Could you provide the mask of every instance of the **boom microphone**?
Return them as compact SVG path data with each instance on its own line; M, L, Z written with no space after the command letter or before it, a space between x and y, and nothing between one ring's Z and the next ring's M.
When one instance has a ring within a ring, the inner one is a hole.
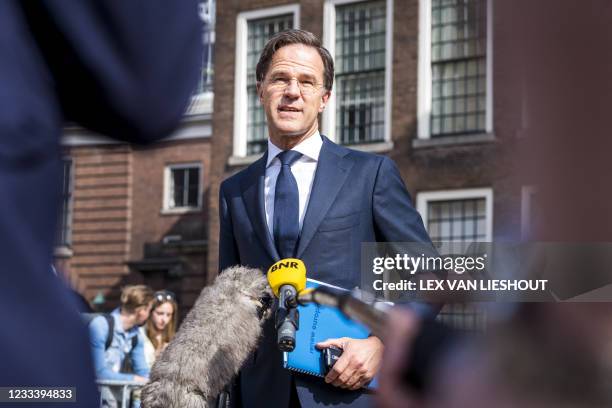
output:
M276 314L277 344L280 350L290 352L295 348L295 337L296 331L299 327L299 317L296 300L298 293L305 289L306 285L306 268L302 260L291 258L286 258L277 262L270 267L267 274L269 284L275 296L279 298L279 305Z
M225 270L217 277L213 284L204 288L194 306L185 319L175 337L154 363L150 375L150 382L143 387L141 399L143 408L202 408L214 406L216 398L223 389L235 376L251 352L255 350L262 331L263 321L267 319L273 298L265 276L261 270L243 267L233 267Z
M420 329L416 337L405 346L411 350L402 379L405 384L418 393L425 394L432 391L432 383L437 365L450 349L466 336L438 322L428 319L423 319L420 324ZM384 341L389 329L389 314L390 306L383 302L379 302L372 296L357 289L350 291L342 291L323 286L302 291L298 294L297 302L303 306L312 303L337 308L350 319L360 322L368 327L372 334Z
M313 303L339 309L345 315L352 320L359 322L367 326L372 334L384 340L390 304L379 301L369 294L358 289L347 291L324 286L319 287L302 291L298 295L296 301L302 305Z

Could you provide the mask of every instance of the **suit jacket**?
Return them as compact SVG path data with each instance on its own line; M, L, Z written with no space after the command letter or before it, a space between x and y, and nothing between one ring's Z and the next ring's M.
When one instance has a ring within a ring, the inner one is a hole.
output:
M389 241L402 242L430 242L420 216L415 209L394 163L387 157L356 151L337 145L324 137L308 206L299 238L296 256L306 263L308 277L346 288L353 288L361 284L361 242ZM220 241L219 270L238 264L260 268L265 272L279 257L273 239L266 225L264 205L264 183L266 159L266 153L262 158L222 183L220 190ZM271 318L265 325L263 338L258 349L242 369L240 379L241 398L244 406L287 408L290 395L291 373L282 367L282 353L277 349L274 323ZM295 383L302 406L309 407L350 404L354 406L370 406L371 395L363 391L346 391L324 383L321 379L295 375Z
M0 150L0 363L0 385L5 386L76 387L76 402L65 405L90 408L100 406L86 329L76 311L77 305L67 288L49 271L60 203L61 179L60 140L65 119L118 139L144 142L162 138L178 125L197 79L201 47L201 29L197 16L197 2L193 0L170 2L164 0L92 1L37 0L32 1L2 0L0 4Z

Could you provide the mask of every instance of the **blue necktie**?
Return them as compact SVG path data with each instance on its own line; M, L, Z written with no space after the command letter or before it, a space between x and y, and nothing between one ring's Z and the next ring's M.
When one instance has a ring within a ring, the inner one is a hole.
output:
M277 156L281 162L281 168L276 182L273 221L273 228L275 244L281 258L286 258L293 257L299 233L299 196L297 183L289 167L303 155L296 151L289 150L282 152Z

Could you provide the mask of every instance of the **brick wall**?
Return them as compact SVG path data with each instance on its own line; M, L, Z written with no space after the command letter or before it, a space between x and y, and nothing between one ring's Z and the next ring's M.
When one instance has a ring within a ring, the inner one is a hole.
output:
M391 157L397 164L414 200L420 191L465 188L491 187L494 191L494 235L518 238L520 221L520 186L513 184L509 176L514 169L514 162L511 158L520 143L517 139L517 87L506 80L508 69L514 66L506 47L512 36L512 30L504 22L504 14L501 8L493 8L493 98L494 140L441 146L414 147L417 136L417 96L419 33L419 0L394 1L393 16L392 116L391 127L393 149L382 153ZM283 1L248 0L239 2L219 2L217 20L217 48L224 51L216 54L215 101L213 121L211 192L209 210L209 232L210 242L209 271L216 271L218 247L218 187L221 181L242 167L232 167L227 164L232 151L234 91L234 67L236 20L239 12L287 4ZM323 0L305 0L300 2L301 27L321 36L323 29Z
M71 252L59 252L55 262L72 285L90 301L101 292L105 298L104 310L117 305L121 287L127 284L145 283L156 289L166 288L177 292L183 313L190 308L206 281L206 246L208 193L210 181L210 139L191 139L157 143L149 147L134 147L123 144L109 144L94 146L72 146L65 153L73 159L74 188L72 220L73 224ZM164 169L167 164L200 163L202 167L202 209L181 214L168 214L163 212ZM182 240L165 245L162 240L168 235L180 236ZM172 268L178 261L180 268ZM139 268L140 264L146 264L146 268Z
M207 138L182 141L164 142L145 148L136 148L133 152L133 218L132 216L130 259L135 262L150 259L177 259L181 264L179 274L162 269L143 271L135 275L155 289L168 288L178 294L182 311L186 312L194 302L206 281L206 247L208 194L210 182L210 144ZM163 200L164 169L169 164L201 163L202 167L202 210L180 214L167 213L162 210ZM179 236L181 241L164 244L163 240L165 236Z
M130 146L125 145L109 145L97 147L75 147L68 151L73 160L74 187L73 204L72 257L64 259L61 265L77 288L90 301L99 291L106 292L121 282L129 272L126 262L129 256L131 211L130 193L132 180L131 167L132 158Z

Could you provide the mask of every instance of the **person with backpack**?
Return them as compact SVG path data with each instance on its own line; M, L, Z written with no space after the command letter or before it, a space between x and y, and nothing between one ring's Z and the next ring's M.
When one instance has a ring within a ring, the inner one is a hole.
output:
M140 334L139 327L147 322L154 299L154 291L146 285L133 285L124 287L121 294L121 306L110 313L96 316L89 323L90 342L97 380L111 380L134 381L145 383L148 381L149 369L144 357L144 340ZM102 401L120 399L107 387L101 387ZM131 373L126 372L124 368L128 357L131 364Z

